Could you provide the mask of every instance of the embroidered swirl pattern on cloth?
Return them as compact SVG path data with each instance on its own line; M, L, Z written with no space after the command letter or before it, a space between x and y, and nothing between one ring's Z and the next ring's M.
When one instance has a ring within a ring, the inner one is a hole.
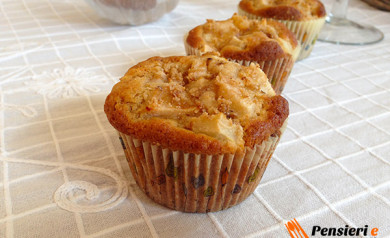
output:
M12 110L16 110L23 114L26 117L33 117L37 115L37 113L35 109L29 106L20 105L6 104L5 103L1 105L0 110L5 110L7 109Z
M31 82L26 82L26 85L33 89L39 93L48 97L49 98L54 98L61 97L66 98L78 96L85 96L89 93L96 93L100 92L100 88L96 86L101 86L108 85L108 80L99 76L94 75L92 72L89 72L84 69L80 68L75 69L70 67L66 67L63 70L59 69L55 69L51 72L44 72L38 75L34 75Z
M79 169L88 171L92 171L107 175L115 180L117 192L108 200L104 202L98 204L92 205L80 205L75 203L74 199L70 199L70 198L75 190L83 190L85 193L85 198L90 201L96 200L99 196L100 192L97 186L88 182L84 181L74 181L68 182L64 184L55 192L54 197L55 202L62 208L74 212L101 212L116 206L120 203L127 197L128 193L127 184L125 180L109 170L80 165L76 166L68 165L71 169L73 167Z
M378 237L390 237L389 215L390 211L390 38L390 15L357 0L350 0L348 17L376 26L386 34L385 38L381 43L364 46L343 46L317 42L309 58L296 63L283 93L290 105L289 124L255 192L239 205L217 213L201 214L186 214L171 210L154 203L140 190L132 176L116 132L108 122L103 110L104 101L113 86L129 67L152 56L185 55L183 36L196 25L203 24L207 18L227 19L236 11L238 0L181 0L176 9L156 22L136 27L116 25L100 17L82 0L1 0L0 6L0 237L41 237L154 237L290 237L285 224L295 218L309 236L313 226L330 227L378 227ZM206 178L199 173L191 182L193 186L204 190L204 196L211 196L215 191L204 186ZM221 182L229 178L229 170L221 174ZM232 193L239 193L242 188L236 185ZM324 0L329 10L333 0ZM169 172L175 174L174 166ZM165 181L163 177L157 183Z

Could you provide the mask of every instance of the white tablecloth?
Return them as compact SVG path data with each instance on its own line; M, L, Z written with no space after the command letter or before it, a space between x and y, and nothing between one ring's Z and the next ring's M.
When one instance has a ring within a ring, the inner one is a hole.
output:
M360 1L350 1L349 18L374 25L385 33L385 39L381 43L365 46L342 46L318 42L309 58L297 63L283 93L290 103L289 126L281 141L257 190L242 204L222 212L205 214L188 214L170 210L154 203L142 193L133 180L115 132L106 119L103 109L103 103L113 84L135 63L153 56L184 55L183 36L189 29L204 22L206 18L226 19L235 12L238 0L181 0L177 8L157 22L137 27L119 26L101 18L81 0L1 0L0 6L0 237L290 237L284 223L295 218L310 237L313 226L330 227L378 227L378 237L390 236L390 13L377 10ZM328 10L333 2L325 1Z

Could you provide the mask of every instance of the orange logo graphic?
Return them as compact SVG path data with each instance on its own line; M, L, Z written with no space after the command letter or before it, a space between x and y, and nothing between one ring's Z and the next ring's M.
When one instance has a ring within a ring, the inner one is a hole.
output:
M309 238L308 236L300 225L296 220L297 219L293 219L293 220L288 221L285 225L289 233L292 238Z

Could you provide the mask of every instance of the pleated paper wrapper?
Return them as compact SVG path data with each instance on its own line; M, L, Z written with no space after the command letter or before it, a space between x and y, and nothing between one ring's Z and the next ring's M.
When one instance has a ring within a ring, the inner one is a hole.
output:
M265 74L266 74L276 94L281 94L287 82L289 76L291 72L296 58L297 58L300 51L300 47L298 45L296 49L293 53L293 55L289 55L285 57L276 59L277 60L257 61L239 60L228 58L227 59L245 66L249 66L252 63L257 63ZM187 55L196 55L200 56L205 53L195 48L190 46L186 41L186 37L185 36L184 41L185 48Z
M278 135L271 136L260 145L255 146L254 149L246 148L244 153L212 155L202 154L186 153L182 151L174 151L149 142L140 140L128 135L119 132L120 139L131 171L136 182L143 192L149 197L157 203L172 209L185 212L200 213L219 211L233 206L245 200L255 189L258 185L265 171L275 149L280 139ZM282 126L280 135L285 129L287 122Z
M319 34L325 22L325 17L323 17L318 19L305 21L294 21L282 20L272 19L282 23L286 25L289 30L294 33L297 39L301 46L301 50L299 55L297 61L307 58L311 53L316 42ZM263 18L247 12L238 7L238 14L241 15L246 16L250 19L256 19L261 20Z

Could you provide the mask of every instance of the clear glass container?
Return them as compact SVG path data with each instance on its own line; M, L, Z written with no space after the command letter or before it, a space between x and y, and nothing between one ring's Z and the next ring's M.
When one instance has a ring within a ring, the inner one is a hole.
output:
M318 40L337 44L356 45L362 45L376 43L382 40L384 36L382 32L376 28L367 24L359 23L347 19L347 12L348 4L349 0L335 0L332 7L331 13L328 14L326 21L319 36Z
M119 24L132 25L140 25L155 21L162 17L163 15L172 11L178 4L179 0L85 0L99 15L112 21Z

